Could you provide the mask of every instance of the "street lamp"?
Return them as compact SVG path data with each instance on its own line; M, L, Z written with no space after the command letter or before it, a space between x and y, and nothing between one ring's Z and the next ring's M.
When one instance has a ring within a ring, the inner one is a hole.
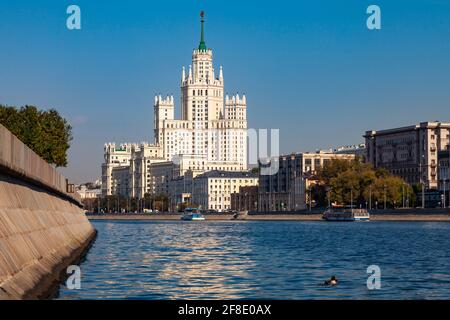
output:
M404 188L404 184L402 184L402 207L405 208L405 197L404 193L405 189Z
M328 207L331 208L331 192L332 188L330 187L328 190Z
M310 185L309 190L309 211L313 210L312 209L311 207L312 203L312 194L311 189L312 189Z
M351 207L353 210L353 191L351 188Z
M443 183L444 181L443 197L443 208L446 208L446 181L447 181L444 177Z
M419 164L420 172L420 182L422 186L422 208L425 208L425 183L423 179L422 164L423 161L424 163L425 155L422 155L422 159Z

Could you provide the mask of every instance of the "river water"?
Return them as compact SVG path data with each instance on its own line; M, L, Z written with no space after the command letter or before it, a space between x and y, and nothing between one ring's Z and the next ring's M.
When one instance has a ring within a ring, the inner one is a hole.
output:
M214 221L194 222L172 221L95 221L94 225L99 235L81 266L81 289L70 290L62 283L58 299L450 299L450 222L368 222L355 223L312 222ZM369 276L366 269L370 265L378 265L381 271L381 289L369 290L366 283ZM336 287L328 287L319 285L333 274L340 280Z

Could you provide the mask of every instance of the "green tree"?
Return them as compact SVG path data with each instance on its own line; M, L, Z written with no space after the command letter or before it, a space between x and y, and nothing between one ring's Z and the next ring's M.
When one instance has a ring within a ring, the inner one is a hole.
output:
M160 195L156 195L154 198L154 209L158 210L159 211L168 211L169 207L169 200L168 196L161 194Z
M323 205L323 198L324 193L327 202L330 195L331 202L344 205L352 203L356 206L365 206L371 200L373 205L376 201L382 205L386 199L386 205L392 207L398 207L403 205L403 203L411 205L415 202L414 191L412 187L404 182L401 178L390 174L386 169L380 168L376 170L369 164L363 163L358 160L354 161L338 160L332 160L323 167L318 173L318 184L315 188L316 190L313 194L318 196L319 205Z
M251 169L251 173L255 174L259 174L260 170L259 167L254 167Z
M190 202L183 202L179 204L178 208L178 212L182 212L187 208L193 207L193 204Z
M59 167L63 166L67 166L67 152L70 146L70 142L72 139L72 128L65 119L61 117L57 111L53 109L46 111L39 110L33 106L25 106L18 109L14 107L0 105L0 123L3 125L35 152L46 161Z

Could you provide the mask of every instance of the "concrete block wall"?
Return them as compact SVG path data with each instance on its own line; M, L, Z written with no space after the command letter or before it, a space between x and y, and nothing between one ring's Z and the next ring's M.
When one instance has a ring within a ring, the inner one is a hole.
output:
M53 168L35 154L8 131L0 125L0 299L37 299L46 297L58 283L61 274L65 272L67 266L77 261L86 250L95 236L95 230L86 217L78 202L65 192L66 184L66 179Z
M45 186L72 198L76 201L80 202L81 201L77 193L67 193L67 179L51 165L37 155L36 153L23 143L7 129L2 125L0 123L0 165L11 170L16 174L28 179L31 179Z

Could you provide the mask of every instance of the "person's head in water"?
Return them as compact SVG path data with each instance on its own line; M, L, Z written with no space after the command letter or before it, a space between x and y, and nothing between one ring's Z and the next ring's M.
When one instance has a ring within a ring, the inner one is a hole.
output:
M337 285L338 281L336 277L334 275L330 278L332 279L326 280L324 284L326 285L330 285L332 286Z

